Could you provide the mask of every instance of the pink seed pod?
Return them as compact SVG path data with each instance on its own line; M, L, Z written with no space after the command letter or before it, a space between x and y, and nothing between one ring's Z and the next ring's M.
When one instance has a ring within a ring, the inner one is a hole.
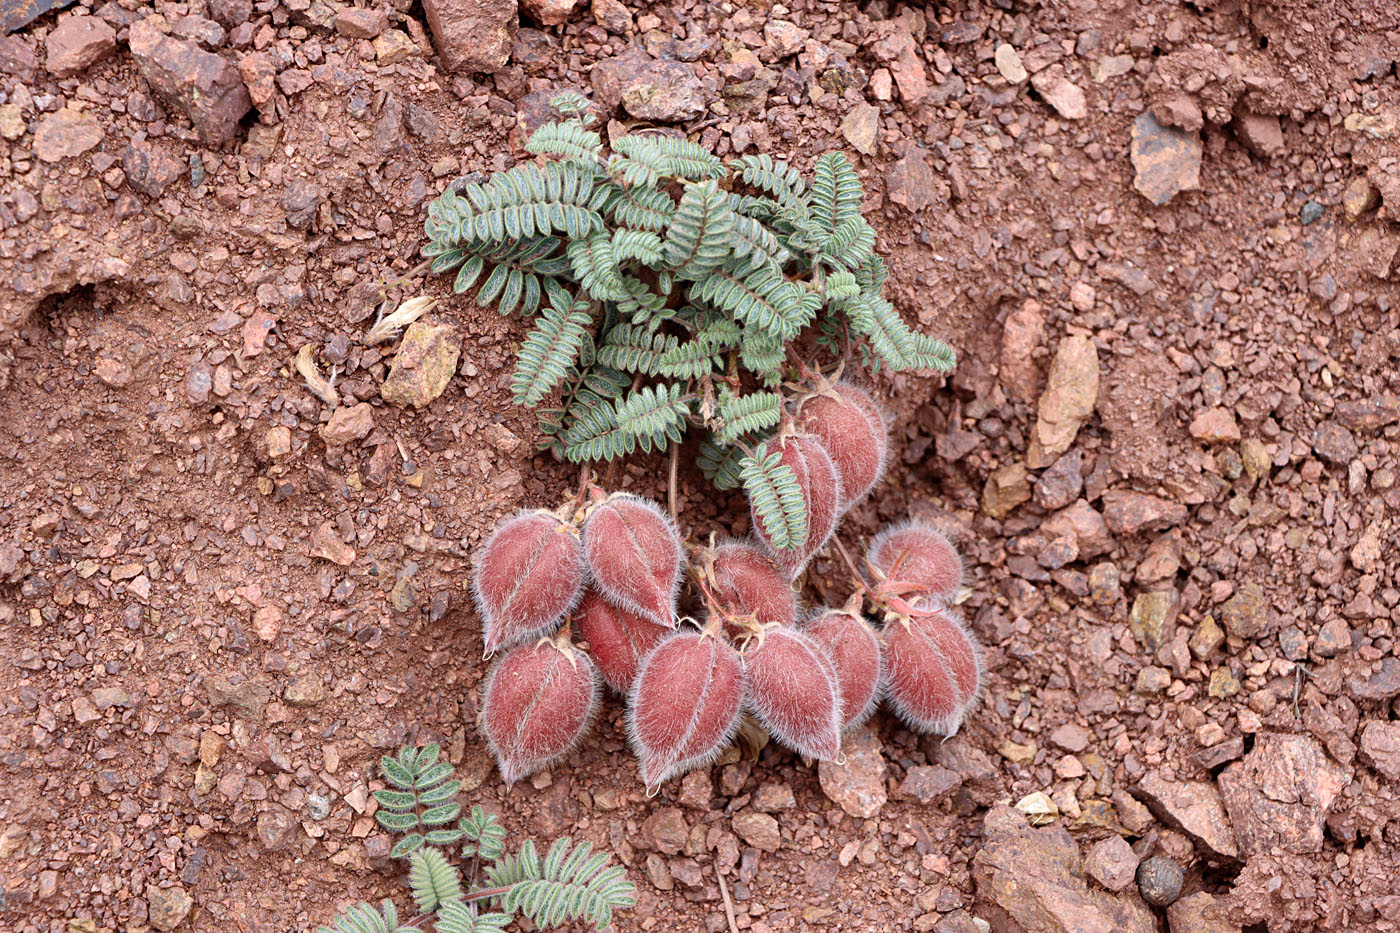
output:
M796 596L790 582L782 573L768 553L750 542L727 542L715 547L710 560L713 576L711 593L718 603L717 610L729 617L751 617L759 625L792 625L796 622L797 608Z
M937 605L946 605L961 585L963 574L961 558L947 537L929 524L916 520L882 530L870 545L867 558L884 579L875 581L877 589L884 593L903 596L916 608L931 608Z
M572 617L580 639L587 641L588 651L605 681L614 689L623 694L628 693L634 681L642 659L670 630L608 602L594 588L588 587Z
M763 631L751 639L741 655L746 679L746 696L749 708L776 740L809 758L833 760L839 756L842 726L842 700L838 678L832 659L820 643L799 629L774 627Z
M900 718L917 730L952 736L957 732L965 715L978 698L982 668L979 648L954 614L944 610L893 619L884 629L886 696Z
M865 497L883 474L887 463L889 440L884 413L867 391L849 382L841 382L834 385L828 384L799 402L799 422L804 430L818 437L829 454L842 481L842 510L846 510Z
M658 625L673 627L675 623L674 605L682 566L683 548L680 538L668 517L651 501L630 494L619 494L610 497L595 508L584 527L583 536L584 549L594 586L609 601Z
M581 593L585 570L583 551L576 531L545 510L519 512L498 526L479 551L473 578L473 593L483 624L484 649L488 655L503 647L551 632L577 601Z
M497 663L488 676L482 702L481 721L485 735L505 781L510 784L539 770L571 750L587 732L598 705L600 690L595 666L582 651L542 640L532 645L521 645L509 650Z
M777 450L781 452L781 462L793 469L802 492L807 514L808 535L803 547L793 550L774 548L761 517L753 513L752 518L755 534L769 549L775 562L789 579L796 579L808 562L826 543L835 529L841 515L843 496L840 477L824 445L817 436L809 433L771 439L762 449L760 457Z
M863 618L849 611L822 608L814 612L800 627L825 649L831 657L839 682L842 700L842 729L847 730L865 721L874 710L879 700L883 673L883 663L879 637Z
M650 791L674 775L705 765L721 752L736 732L743 698L743 669L738 655L728 643L712 635L687 630L671 633L644 658L630 695L627 722L630 741L640 764L641 778Z

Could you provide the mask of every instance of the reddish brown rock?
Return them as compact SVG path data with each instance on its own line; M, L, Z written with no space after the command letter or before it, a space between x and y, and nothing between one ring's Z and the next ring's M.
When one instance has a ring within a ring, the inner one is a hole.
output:
M1179 899L1167 908L1168 925L1171 933L1241 933L1241 926L1230 920L1226 902L1207 892L1202 891Z
M203 140L211 146L219 146L233 140L238 134L239 122L252 106L248 91L235 67L220 56L203 50L193 43L164 35L147 19L131 26L129 43L133 59L151 87L165 100L186 114Z
M424 0L423 6L440 56L448 71L493 73L507 62L518 21L516 0Z
M76 109L72 106L68 106L45 117L34 132L33 141L33 150L40 160L51 163L78 156L98 145L104 137L103 129L94 116Z
M335 410L327 424L321 428L322 437L329 446L341 446L366 437L374 428L373 408L367 403L362 402L353 406L343 406Z
M1162 530L1184 522L1188 514L1185 506L1158 497L1129 490L1116 489L1103 493L1104 517L1109 529L1115 534L1133 534L1143 530Z
M1236 840L1222 803L1221 794L1212 781L1170 781L1156 772L1149 772L1133 791L1134 795L1143 800L1158 818L1187 835L1208 854L1215 858L1235 858L1239 855Z
M543 26L556 26L561 25L569 21L579 0L520 0L520 6L533 21Z
M1202 411L1193 418L1189 428L1192 436L1207 443L1235 443L1241 439L1241 434L1232 412L1228 408L1218 407Z
M387 28L387 17L384 11L378 8L346 8L336 14L334 22L337 33L351 38L364 39L374 39Z
M1084 869L1087 874L1109 891L1117 893L1127 887L1134 879L1140 859L1132 848L1121 836L1114 834L1100 841L1090 848L1085 858Z
M849 815L862 819L870 819L878 814L887 801L885 782L886 766L879 737L868 725L844 736L842 746L843 760L839 763L835 761L821 760L818 765L819 783L825 795Z
M912 213L918 213L932 206L941 200L938 182L927 160L927 151L919 146L913 146L888 171L886 177L886 192L890 202L899 206Z
M1087 103L1084 92L1068 79L1060 66L1053 66L1035 74L1031 79L1032 86L1041 97L1048 104L1063 118L1069 120L1082 120L1088 116Z
M693 65L684 62L653 59L644 52L633 50L628 53L598 62L593 68L591 75L595 95L605 112L611 112L621 105L633 117L664 122L673 122L693 119L704 113L707 105L707 95Z
M1053 515L1042 524L1042 533L1051 540L1068 536L1077 542L1080 558L1087 560L1112 550L1114 543L1103 516L1086 501L1081 499Z
M1136 119L1133 126L1131 146L1131 160L1136 173L1134 183L1136 190L1154 204L1160 206L1182 191L1198 189L1203 149L1199 137L1195 134L1161 125L1151 112L1145 112Z
M49 34L45 42L46 56L46 71L60 78L76 76L114 53L116 49L116 32L106 21L94 16L67 16Z
M135 190L152 198L158 197L185 172L187 163L162 147L147 140L137 138L122 151L121 161L128 185Z
M1134 895L1116 895L1087 884L1078 847L1066 829L1058 823L1044 828L1032 828L1022 813L999 804L988 811L984 823L985 842L973 859L972 874L977 890L978 905L973 913L990 922L992 930L1074 933L1090 930L1120 933L1155 933L1157 927L1151 911Z
M1038 417L1032 433L1026 457L1027 467L1034 470L1048 467L1071 446L1080 428L1092 413L1097 402L1099 387L1099 363L1094 342L1087 336L1072 334L1061 340L1047 378L1047 385L1038 402Z
M272 101L276 91L276 81L277 73L276 64L271 54L264 52L252 52L240 57L237 68L250 96L253 106L263 110Z
M1252 153L1265 158L1271 158L1284 150L1284 138L1278 116L1246 112L1237 115L1232 124L1236 136Z
M0 73L10 74L18 77L27 82L32 81L38 66L37 60L31 48L17 36L0 36Z
M1036 398L1040 390L1041 376L1033 355L1044 340L1045 322L1041 304L1033 299L1026 301L1008 316L1004 324L1000 360L1000 382L1011 396L1028 403Z
M1400 722L1372 720L1366 723L1362 730L1360 740L1360 749L1362 757L1373 769L1391 782L1400 781Z
M1265 732L1257 737L1255 746L1244 759L1231 765L1217 778L1221 794L1241 855L1245 859L1277 849L1299 854L1318 852L1323 848L1325 821L1340 793L1351 780L1351 771L1330 759L1319 742L1309 736Z

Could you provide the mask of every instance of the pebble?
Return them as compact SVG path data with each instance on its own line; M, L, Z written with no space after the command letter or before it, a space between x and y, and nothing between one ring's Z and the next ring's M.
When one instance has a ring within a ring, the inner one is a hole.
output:
M74 15L62 18L45 39L46 69L57 78L74 77L113 54L117 47L117 33L109 24L99 17Z
M1263 588L1257 584L1252 582L1243 584L1230 599L1225 602L1220 611L1221 622L1229 635L1242 639L1252 639L1259 635L1267 627L1269 616L1269 603Z
M1087 99L1083 91L1066 77L1061 66L1056 65L1036 73L1031 79L1032 85L1045 101L1064 119L1077 121L1088 117Z
M1231 823L1227 818L1221 795L1213 781L1175 781L1164 778L1160 773L1153 771L1144 776L1132 793L1144 801L1155 814L1173 827L1183 832L1215 858L1234 858L1239 854Z
M1240 440L1241 434L1232 412L1225 408L1218 407L1201 411L1192 419L1189 429L1192 436L1207 443L1235 443Z
M1129 615L1129 624L1135 638L1149 655L1154 655L1164 645L1171 640L1180 606L1179 594L1173 589L1145 592L1136 597Z
M307 795L308 814L313 821L323 821L330 815L331 805L329 798L319 794L312 793Z
M1080 428L1092 413L1097 402L1099 387L1099 363L1096 349L1092 339L1084 335L1070 334L1060 341L1038 407L1038 417L1032 433L1025 466L1033 470L1046 468L1070 448Z
M1144 112L1134 121L1130 152L1135 173L1134 188L1152 203L1159 206L1165 204L1180 192L1198 189L1203 147L1197 134L1162 126L1150 112Z
M401 407L411 406L422 409L443 393L456 370L461 348L461 337L454 326L420 320L410 325L405 332L389 373L380 389L380 395L386 402Z
M1230 919L1228 901L1203 890L1175 901L1167 910L1168 925L1172 933L1241 933L1241 926Z
M367 437L374 428L374 420L373 407L368 403L362 402L352 406L342 406L333 412L330 419L319 431L328 446L341 446Z
M1017 462L1000 467L989 474L984 488L982 500L982 511L991 518L998 519L1005 518L1018 506L1031 498L1031 491L1028 471L1024 464Z
M1087 874L1108 890L1116 893L1122 891L1134 880L1139 862L1138 856L1122 837L1116 834L1099 841L1091 847L1084 860L1084 869Z
M196 44L163 34L149 18L130 26L128 43L133 59L148 83L164 99L187 115L205 143L218 147L238 136L240 120L252 107L252 101L237 69L223 57L200 49Z
M643 823L641 828L643 836L651 848L667 855L674 855L680 852L685 845L689 830L683 813L679 808L665 807L654 811Z
M176 930L188 917L193 907L193 900L183 887L176 885L162 888L147 887L146 894L148 904L147 913L147 920L154 929L166 933Z
M956 772L941 766L916 766L909 768L899 790L903 796L915 799L925 805L934 804L951 796L962 785L962 777Z
M1229 765L1217 778L1221 798L1238 843L1238 854L1245 860L1274 850L1302 854L1320 852L1324 846L1326 819L1352 778L1352 771L1330 758L1320 743L1311 736L1263 732L1256 737L1254 748L1240 761Z
M1002 43L995 49L994 58L997 69L1005 80L1014 85L1024 82L1027 78L1028 74L1016 49L1008 43Z
M78 156L97 146L104 139L104 131L94 116L79 110L70 105L44 117L33 133L33 153L44 162L53 163Z
M778 822L770 815L745 808L735 814L732 820L732 824L735 834L746 843L766 852L773 853L779 850L781 843L781 836Z
M867 725L847 734L843 740L842 752L845 757L844 763L822 760L818 766L819 781L824 794L851 816L866 819L876 816L885 805L887 798L885 783L886 765L883 754L883 747L876 733Z
M1180 894L1184 880L1184 872L1180 865L1167 856L1156 855L1144 860L1138 868L1137 875L1138 888L1143 900L1154 906L1165 907L1174 903Z
M841 123L841 134L857 151L872 157L877 151L880 114L878 108L864 102L854 105Z
M1359 746L1362 758L1378 773L1391 782L1400 781L1400 722L1372 720L1365 723L1361 730Z
M1163 530L1181 523L1188 517L1185 506L1155 496L1124 489L1114 489L1104 493L1102 499L1104 508L1103 517L1108 528L1112 533L1129 535L1145 530Z

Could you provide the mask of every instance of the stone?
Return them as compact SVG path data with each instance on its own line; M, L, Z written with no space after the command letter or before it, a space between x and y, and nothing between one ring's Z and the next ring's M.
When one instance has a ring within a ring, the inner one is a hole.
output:
M1266 158L1271 158L1284 152L1284 139L1281 125L1277 116L1247 112L1236 114L1231 126L1237 138L1254 154Z
M930 766L914 766L909 768L900 789L902 795L916 800L925 805L936 803L951 796L962 785L962 776L955 771L938 765Z
M75 158L100 144L104 136L104 131L95 117L70 105L45 116L34 131L32 147L35 155L44 162L53 163L70 158Z
M983 491L982 510L985 514L995 519L1002 519L1031 497L1029 474L1024 464L1017 462L1002 466L989 474Z
M1260 634L1268 624L1269 603L1263 588L1254 583L1247 583L1240 586L1236 593L1221 607L1220 620L1229 635L1243 639L1251 639Z
M1379 189L1363 175L1355 178L1349 183L1342 196L1343 207L1347 217L1353 221L1379 206L1381 200Z
M171 34L179 38L193 41L210 51L217 51L224 43L227 37L226 30L216 21L197 15L186 15L175 19L171 26Z
M134 190L151 198L160 198L169 186L179 179L186 169L186 162L158 144L138 137L122 151L121 160L127 183Z
M274 99L276 92L277 63L270 52L254 51L242 56L238 61L237 68L250 96L252 105L261 110L266 108Z
M312 533L310 557L324 559L341 566L350 566L355 560L355 550L340 539L332 522L322 522Z
M124 689L120 687L103 687L92 690L92 699L97 709L104 711L115 707L132 708L137 705L137 701Z
M1164 127L1147 111L1134 120L1130 150L1130 157L1135 171L1134 188L1156 206L1165 204L1182 191L1198 189L1202 156L1202 145L1198 135L1173 128Z
M919 146L912 146L886 173L886 195L890 202L903 208L913 214L917 214L936 204L940 200L937 180L929 164L927 151Z
M1175 623L1180 607L1180 597L1173 588L1142 593L1137 596L1130 611L1129 624L1135 638L1149 655L1154 655L1161 647L1169 642L1175 629Z
M1166 909L1170 933L1241 933L1242 927L1230 920L1227 901L1208 892L1202 891L1177 900Z
M1086 96L1083 91L1065 76L1062 66L1056 65L1036 73L1031 79L1031 83L1036 91L1064 120L1082 120L1088 116Z
M102 718L94 702L86 696L79 696L72 701L72 710L75 721L79 726L83 726Z
M665 807L654 811L643 823L641 828L643 837L650 847L666 855L674 855L680 852L685 845L689 830L682 811L673 807Z
M1172 905L1179 897L1184 880L1184 872L1180 865L1169 857L1158 855L1145 860L1138 866L1137 879L1138 887L1143 899L1154 906L1162 907Z
M692 64L677 61L653 60L624 79L620 102L628 114L637 119L665 122L679 122L695 119L703 115L707 107L706 92Z
M880 812L887 800L885 784L886 765L880 740L868 724L849 733L843 738L842 751L844 758L842 762L823 760L818 763L819 781L824 794L849 815L862 819L870 819Z
M1173 127L1192 134L1200 132L1204 125L1204 116L1195 97L1186 92L1172 92L1152 102L1150 113L1164 127Z
M96 16L76 15L62 18L45 40L46 58L45 67L50 74L60 78L77 76L114 53L117 47L116 32L106 21Z
M1071 753L1078 753L1085 750L1089 745L1092 739L1092 733L1082 726L1072 723L1065 723L1054 729L1048 737L1051 744Z
M781 844L781 838L778 821L768 814L748 809L744 809L735 814L732 820L732 824L735 834L747 844L769 853L777 852Z
M209 0L209 13L214 20L227 29L231 30L249 21L253 11L252 0Z
M1371 720L1362 727L1359 744L1362 759L1378 773L1392 782L1400 781L1400 722Z
M388 29L373 40L372 45L375 52L376 62L381 65L389 65L417 57L422 54L420 48L406 32L396 29Z
M1011 396L1029 403L1035 399L1041 387L1041 376L1035 360L1035 354L1044 340L1045 322L1041 304L1029 298L1008 315L1004 323L1000 353L1000 382Z
M291 845L297 836L298 824L292 815L281 807L274 807L259 814L256 821L255 830L258 840L266 851L273 852L283 850Z
M17 36L0 35L0 73L13 75L28 83L32 81L38 66L37 60L31 48Z
M1190 424L1189 429L1192 436L1207 443L1237 443L1241 438L1240 430L1233 414L1230 410L1222 407L1217 407L1201 411L1195 416Z
M1323 848L1326 818L1352 777L1351 771L1330 759L1321 744L1311 736L1262 732L1256 738L1254 747L1244 759L1227 767L1217 779L1224 805L1235 833L1241 858L1246 859L1278 849L1295 854L1319 853Z
M114 388L120 388L130 384L133 374L131 368L126 363L104 356L96 361L93 368L94 375L103 383Z
M1317 454L1325 460L1334 464L1345 465L1358 456L1359 450L1355 437L1349 429L1337 421L1331 419L1319 423L1313 438L1313 447Z
M878 108L865 102L861 102L856 104L844 118L840 127L842 135L857 151L869 156L874 156L878 148L878 139L880 112Z
M780 58L790 57L802 49L810 36L809 32L793 23L783 20L771 20L764 25L763 34L768 47Z
M373 407L368 403L362 402L352 406L341 406L333 412L328 423L321 427L320 432L328 446L342 446L367 437L374 427Z
M347 7L337 12L334 22L336 32L340 35L357 39L374 39L386 29L388 25L386 13L380 8L361 8Z
M312 707L323 701L327 696L327 692L320 675L313 673L298 674L291 678L283 691L282 698L290 706L300 708Z
M1115 489L1106 491L1102 497L1104 519L1110 531L1115 534L1134 534L1143 530L1160 531L1184 522L1188 514L1185 506L1154 496L1130 490Z
M1174 781L1166 779L1159 772L1151 771L1132 790L1133 795L1144 802L1161 821L1185 834L1211 857L1234 859L1239 853L1231 822L1226 816L1220 790L1211 781Z
M193 43L165 35L147 18L130 26L128 45L139 70L159 96L188 116L203 141L210 146L220 146L238 137L240 120L252 107L252 101L237 68L220 56L203 50Z
M176 885L167 888L146 887L147 909L147 919L153 929L166 933L176 930L188 917L193 907L193 900L183 887Z
M508 61L518 21L516 0L424 0L423 7L441 59L448 71L495 73Z
M774 783L770 782L762 785L754 792L751 805L756 810L763 812L775 812L780 810L791 809L796 806L795 796L790 786L784 783ZM708 804L708 776L706 776L707 789L706 804Z
M571 17L578 0L520 0L520 8L536 23L543 26L558 26L567 23Z
M596 22L609 32L616 35L627 35L634 27L631 11L619 0L591 0L591 12Z
M1008 43L1002 43L996 49L994 55L995 64L1002 77L1008 82L1014 85L1024 82L1029 76L1016 49Z
M1083 491L1083 478L1082 474L1083 454L1078 448L1073 448L1061 457L1040 475L1033 488L1033 497L1037 504L1050 513L1072 504Z
M1034 471L1048 467L1071 446L1080 428L1092 413L1097 402L1099 387L1099 364L1096 347L1090 337L1072 333L1061 340L1051 366L1044 392L1040 396L1037 422L1032 432L1025 465Z
M1084 869L1087 874L1109 891L1116 893L1121 891L1134 881L1139 862L1139 858L1130 845L1120 836L1115 834L1101 840L1090 848L1085 858Z
M1153 933L1157 928L1151 912L1132 894L1118 895L1090 886L1085 877L1079 849L1067 830L1059 822L1040 828L1032 827L1020 812L1001 804L993 806L984 818L984 842L973 858L972 875L978 895L974 914L990 923L992 930L1080 933L1092 930L1119 933Z
M1115 546L1103 516L1083 499L1079 499L1071 505L1057 512L1041 524L1041 531L1051 541L1068 536L1075 540L1080 558L1086 560L1108 552Z
M216 707L226 707L232 710L237 717L248 722L261 723L270 697L267 687L257 680L245 680L236 684L227 678L212 675L205 678L204 687L209 703Z
M461 347L461 339L455 326L420 320L410 325L404 334L390 370L379 392L385 402L402 407L411 405L418 408L425 407L444 392L456 369Z

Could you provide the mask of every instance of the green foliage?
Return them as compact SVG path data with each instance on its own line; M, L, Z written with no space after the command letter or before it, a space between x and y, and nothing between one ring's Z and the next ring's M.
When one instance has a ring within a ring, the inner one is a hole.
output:
M380 766L392 788L375 791L374 795L380 807L376 814L377 821L387 829L405 834L390 852L393 857L406 857L425 844L446 845L461 839L461 830L443 828L460 816L460 806L455 801L461 782L452 779L453 768L447 761L439 761L440 746L432 744L418 748L404 747L397 757L383 756Z
M798 549L805 545L808 533L805 502L801 487L793 470L781 461L781 452L775 451L766 455L742 457L739 463L739 479L749 496L753 513L763 526L775 548Z
M478 304L537 319L521 346L511 388L516 403L538 409L542 448L567 461L609 460L677 443L691 425L709 430L698 462L721 489L741 483L739 461L779 423L786 403L775 389L792 375L787 363L795 344L811 333L818 347L848 356L855 350L874 369L950 371L954 352L940 341L912 331L882 292L887 269L875 251L876 233L860 214L864 195L857 171L844 154L830 151L818 157L809 176L768 154L743 156L726 163L692 141L654 132L629 133L604 144L586 98L569 91L551 102L562 118L533 132L525 148L547 160L526 162L444 195L429 205L424 253L438 272L456 270L455 291L475 289ZM757 463L742 484L775 495L788 488ZM766 501L799 541L806 528L771 498Z
M603 930L611 925L615 910L636 905L636 891L621 867L609 865L609 854L595 851L587 841L574 848L568 837L556 840L541 860L532 840L526 840L517 854L506 852L504 826L480 806L473 806L449 838L436 843L433 832L419 833L420 822L392 819L381 824L419 838L408 854L408 883L420 916L434 933L503 933L519 914L542 930L582 922ZM450 789L447 801L453 804L460 783L452 778L452 765L440 759L439 746L403 747L398 754L380 759L385 778L396 790L375 791L382 809L411 816L427 795L431 808L444 805L437 797ZM317 933L426 933L425 928L400 924L395 903L385 900L379 909L367 903L354 904ZM461 842L460 858L469 860L470 870L466 881L440 846Z
M352 906L334 920L333 925L320 927L317 933L422 933L421 928L399 924L397 909L391 900L385 900L379 910L364 902Z

